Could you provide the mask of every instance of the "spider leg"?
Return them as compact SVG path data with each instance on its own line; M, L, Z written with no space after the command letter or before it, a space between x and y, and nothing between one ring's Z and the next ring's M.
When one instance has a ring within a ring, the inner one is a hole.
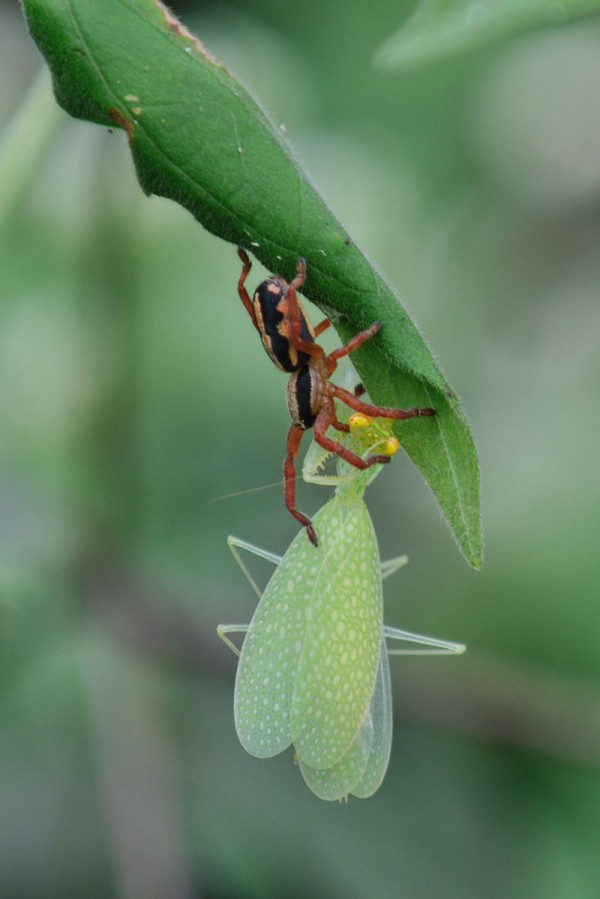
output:
M400 420L424 416L432 416L436 414L435 410L431 408L423 408L417 407L406 410L375 406L368 404L363 401L356 395L338 386L328 383L327 388L328 394L334 396L356 411L372 417L377 417Z
M312 340L308 341L301 338L301 321L302 317L296 292L303 284L305 279L306 261L300 257L297 261L297 275L290 283L286 292L287 308L286 314L288 321L290 342L295 349L311 357L325 357L324 350ZM321 332L329 325L321 322L319 326Z
M321 322L314 328L314 333L315 337L319 336L324 331L332 325L330 320L326 318Z
M306 262L304 258L300 257L297 261L296 268L296 275L289 285L289 290L295 291L301 287L304 283L306 274Z
M292 424L288 432L286 443L286 455L284 463L284 495L286 508L306 529L308 538L314 546L318 546L318 539L312 523L308 517L296 509L296 486L294 460L297 455L304 432L304 429Z
M254 309L251 298L250 298L244 285L252 266L249 256L242 247L238 247L237 250L238 255L243 264L242 271L238 280L238 294L243 304L251 318L256 329L259 330L256 319L256 315Z
M378 332L381 327L381 321L376 321L368 328L360 332L356 335L342 347L335 350L327 356L327 361L331 367L331 372L334 371L337 365L337 360L348 355L356 350L364 343L373 337Z
M390 455L372 455L364 459L338 442L327 436L327 431L330 426L336 427L341 423L337 421L332 399L326 399L317 417L313 426L314 439L326 450L341 457L347 462L360 470L364 470L375 464L387 464L390 460Z
M331 422L331 426L333 426L336 430L347 433L350 433L350 429L349 425L341 422L336 418Z

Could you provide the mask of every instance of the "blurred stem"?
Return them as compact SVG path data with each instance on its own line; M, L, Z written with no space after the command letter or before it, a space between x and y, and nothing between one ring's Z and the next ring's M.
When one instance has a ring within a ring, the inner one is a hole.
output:
M21 104L0 134L0 170L3 174L0 183L0 229L8 218L32 183L38 166L44 161L47 149L53 138L60 123L65 117L55 102L49 73L45 65L36 77Z
M195 894L191 871L185 856L179 786L173 774L177 769L176 749L170 736L165 698L155 676L141 661L127 654L120 654L111 644L100 641L92 625L87 636L87 650L82 656L82 674L87 697L99 801L104 815L105 828L118 895L123 899L191 899Z

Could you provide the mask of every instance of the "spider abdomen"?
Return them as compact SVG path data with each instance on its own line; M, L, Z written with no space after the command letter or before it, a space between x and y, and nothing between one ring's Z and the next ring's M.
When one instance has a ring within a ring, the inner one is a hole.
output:
M313 426L322 404L321 395L321 380L319 374L312 365L304 365L293 374L288 383L287 392L288 405L293 424L300 428L308 429Z

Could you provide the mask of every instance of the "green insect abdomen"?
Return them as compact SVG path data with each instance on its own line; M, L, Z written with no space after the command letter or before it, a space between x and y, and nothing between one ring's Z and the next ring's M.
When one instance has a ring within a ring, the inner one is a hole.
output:
M237 670L234 699L234 717L238 736L242 745L250 754L262 758L275 756L291 745L290 705L299 659L305 636L305 609L312 601L318 557L302 530L296 537L270 580L255 611L245 638Z

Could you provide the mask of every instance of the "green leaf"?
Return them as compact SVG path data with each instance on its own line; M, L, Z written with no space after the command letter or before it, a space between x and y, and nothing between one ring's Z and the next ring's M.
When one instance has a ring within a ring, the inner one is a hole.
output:
M375 63L388 68L410 67L434 61L490 43L506 37L542 27L562 25L581 17L600 13L600 0L508 0L422 0L414 13L404 26L381 46L375 55Z
M300 170L281 134L248 93L157 0L23 0L30 29L51 69L57 102L71 115L109 126L121 126L127 135L143 191L171 198L189 210L202 225L217 236L250 249L268 269L291 278L298 254L306 257L308 276L303 292L329 316L344 339L380 319L383 325L379 335L355 356L357 367L375 403L401 407L426 402L441 412L435 419L416 421L397 430L405 446L434 491L468 561L478 568L482 557L477 458L471 434L458 403L419 332L387 284L371 266ZM247 339L256 339L249 323ZM238 302L233 288L231 302Z

